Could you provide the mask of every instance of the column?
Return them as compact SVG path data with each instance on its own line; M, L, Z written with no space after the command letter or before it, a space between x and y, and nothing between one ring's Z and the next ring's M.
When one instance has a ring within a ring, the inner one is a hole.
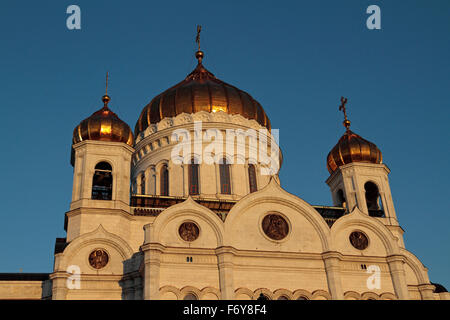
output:
M340 266L341 254L333 251L322 253L322 257L324 261L326 274L327 276L327 280L329 291L333 300L342 300L344 299L342 286L340 274Z
M216 253L218 261L219 275L219 282L221 294L221 300L231 300L235 298L234 291L233 266L234 268L233 261L233 254L230 247L221 247L216 249Z
M422 298L422 300L434 300L434 289L435 289L434 285L430 284L422 284L418 286L418 288Z
M389 267L394 288L396 294L399 300L409 300L409 295L406 282L405 272L403 267L404 261L404 257L400 255L392 255L387 257L387 260Z
M52 281L52 300L66 300L67 296L68 288L67 284L68 274L65 272L55 272L49 275L51 276L49 277Z

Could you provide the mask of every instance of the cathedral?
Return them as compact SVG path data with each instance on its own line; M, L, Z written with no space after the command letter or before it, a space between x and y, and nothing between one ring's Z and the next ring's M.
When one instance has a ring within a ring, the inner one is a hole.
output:
M443 286L430 282L427 269L416 256L405 248L402 228L397 218L388 178L390 172L377 145L352 132L346 112L347 99L341 98L340 108L344 115L343 134L328 154L325 162L329 175L327 181L334 206L312 205L283 189L278 174L283 158L270 121L262 106L248 93L215 77L203 64L204 55L198 40L197 66L185 79L153 98L142 110L134 131L111 110L108 92L102 97L102 107L73 129L71 160L73 168L73 186L70 207L64 217L65 238L56 238L53 271L47 274L0 273L0 299L15 299L202 300L397 300L450 300L450 295Z

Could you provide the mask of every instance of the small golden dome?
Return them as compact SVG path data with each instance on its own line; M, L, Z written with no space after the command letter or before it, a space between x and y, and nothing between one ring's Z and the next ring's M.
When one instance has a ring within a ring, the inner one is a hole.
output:
M130 127L113 112L109 109L107 105L110 100L109 95L104 95L102 99L104 106L89 117L81 122L74 130L73 135L73 144L87 140L94 140L118 142L123 142L133 147L134 142L133 135Z
M253 119L270 130L270 121L261 105L247 93L218 79L202 65L202 60L204 56L203 52L199 50L195 53L198 60L198 65L184 80L155 97L151 101L142 111L135 127L135 136L142 132L151 124L155 124L167 117L174 117L182 113L192 114L201 111L212 112L223 111L229 114L239 114L248 119Z
M338 142L330 152L327 157L327 168L331 175L339 167L346 164L354 162L365 162L377 164L382 163L382 153L375 144L364 139L360 136L347 129L346 133L342 136Z
M341 104L338 109L343 112L344 116L343 124L346 129L346 133L342 136L338 142L330 152L327 157L327 168L330 174L336 171L340 166L354 162L365 162L377 164L382 163L382 154L375 144L364 139L360 136L354 133L349 129L351 124L347 117L346 108L347 98L341 97Z

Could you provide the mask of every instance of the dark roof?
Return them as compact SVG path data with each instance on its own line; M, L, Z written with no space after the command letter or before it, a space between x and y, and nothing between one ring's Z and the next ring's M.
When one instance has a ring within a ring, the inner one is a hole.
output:
M432 283L431 281L431 284L435 286L434 294L435 293L437 293L448 292L446 288L442 285L437 283Z
M49 273L0 273L0 281L44 281L49 279Z
M157 195L131 195L131 206L134 207L134 214L142 216L157 216L166 208L185 201L186 197L163 196ZM225 220L226 216L233 206L236 204L237 200L230 200L208 199L197 196L192 196L193 200L215 212L222 220ZM313 205L313 208L319 212L319 213L325 220L330 227L335 221L346 213L346 209L342 207L326 206Z
M66 242L66 238L56 238L55 243L54 254L62 253L69 243Z

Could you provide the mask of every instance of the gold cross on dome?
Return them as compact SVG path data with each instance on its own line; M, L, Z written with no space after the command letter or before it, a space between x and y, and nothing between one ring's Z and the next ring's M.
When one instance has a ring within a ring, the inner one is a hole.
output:
M108 71L106 74L106 86L105 95L107 95L108 91L107 93L108 87Z
M346 109L346 104L348 100L347 98L341 97L341 104L338 109L344 113L344 117L345 119L343 123L347 130L348 131L350 126L350 122L347 118Z
M201 27L202 29L201 25L197 25L197 31L196 40L195 40L198 45L198 51L200 51L200 37Z

